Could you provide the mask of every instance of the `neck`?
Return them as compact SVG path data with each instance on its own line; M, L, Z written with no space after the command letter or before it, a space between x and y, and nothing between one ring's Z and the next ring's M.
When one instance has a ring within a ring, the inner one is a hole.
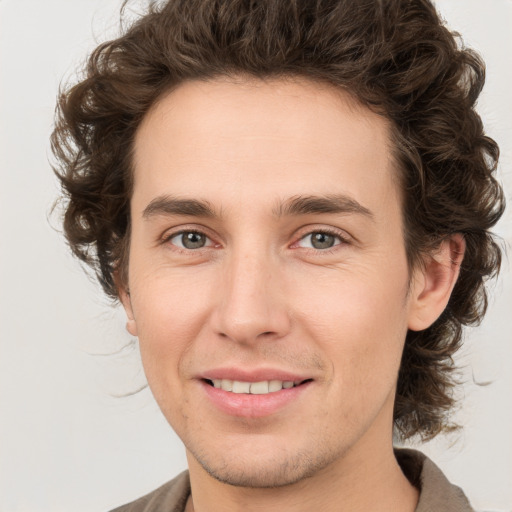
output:
M282 512L303 512L320 509L324 512L347 510L355 512L369 510L383 512L414 512L418 499L418 491L409 482L402 472L394 456L392 445L388 443L385 447L376 450L374 445L365 449L352 450L339 460L310 477L293 484L277 488L257 488L237 487L220 482L208 475L192 456L188 453L192 494L187 507L187 512L251 512L275 510Z

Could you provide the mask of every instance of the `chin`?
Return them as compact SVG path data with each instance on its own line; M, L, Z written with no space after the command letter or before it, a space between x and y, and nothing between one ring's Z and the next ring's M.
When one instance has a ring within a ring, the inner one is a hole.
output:
M256 488L277 488L292 485L311 477L331 464L336 458L332 453L328 455L317 452L313 458L303 453L296 453L292 455L276 454L267 458L261 456L255 457L241 457L235 450L231 453L237 459L232 461L231 457L220 457L211 462L210 457L193 454L194 458L210 476L223 483L237 487Z

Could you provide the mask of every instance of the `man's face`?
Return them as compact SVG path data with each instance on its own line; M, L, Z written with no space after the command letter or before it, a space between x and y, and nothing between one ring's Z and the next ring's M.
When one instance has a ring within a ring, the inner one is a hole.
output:
M143 122L136 137L134 187L128 281L130 294L122 299L130 317L128 329L138 337L147 380L165 416L185 444L191 467L202 468L218 479L236 485L263 486L288 484L376 450L378 446L391 445L392 415L395 388L402 349L411 314L408 267L404 247L399 194L386 121L358 104L339 90L303 81L217 81L184 83L154 106Z

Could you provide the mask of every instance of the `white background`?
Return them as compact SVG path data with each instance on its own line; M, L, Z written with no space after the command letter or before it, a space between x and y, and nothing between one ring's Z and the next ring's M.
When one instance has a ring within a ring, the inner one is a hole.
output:
M114 397L137 389L145 383L135 346L112 355L94 355L116 352L128 343L122 312L108 307L98 287L85 277L78 263L71 258L57 229L59 220L48 215L57 190L50 167L48 143L57 88L62 76L71 76L79 61L100 41L117 33L119 0L0 0L0 400L0 512L80 512L103 511L147 493L186 467L182 445L165 422L147 389L129 398ZM477 509L512 511L512 339L510 321L512 313L512 275L507 259L484 325L467 337L466 345L458 360L465 368L464 406L458 416L465 425L463 433L449 439L441 439L424 448L455 482L463 487ZM466 43L478 49L488 63L488 81L479 106L489 132L502 147L500 175L512 203L512 34L512 2L508 0L438 0L438 4L450 27L463 33ZM496 229L508 245L512 244L511 212ZM472 381L493 381L491 385L481 388Z

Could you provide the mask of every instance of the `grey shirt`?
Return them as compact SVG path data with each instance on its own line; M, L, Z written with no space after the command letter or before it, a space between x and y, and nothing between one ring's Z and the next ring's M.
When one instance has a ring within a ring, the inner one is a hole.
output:
M448 481L442 472L433 462L420 452L408 449L395 449L395 455L404 473L411 483L419 489L420 493L419 501L415 512L474 512L462 490ZM175 478L152 492L130 503L115 509L110 512L183 512L190 493L190 483L188 471L184 471Z

